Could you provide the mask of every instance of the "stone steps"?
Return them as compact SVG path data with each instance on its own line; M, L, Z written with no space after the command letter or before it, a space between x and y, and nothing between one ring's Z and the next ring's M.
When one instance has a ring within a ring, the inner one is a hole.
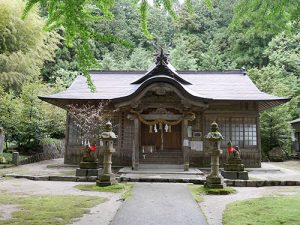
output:
M139 156L140 163L147 164L183 164L183 155L181 151L169 151L167 152L161 152L145 153L140 153L140 158Z

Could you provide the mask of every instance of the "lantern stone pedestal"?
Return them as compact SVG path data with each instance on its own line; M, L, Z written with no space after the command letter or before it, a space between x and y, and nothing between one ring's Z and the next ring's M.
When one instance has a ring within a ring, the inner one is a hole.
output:
M222 176L227 179L234 179L247 180L249 179L248 175L248 171L244 171L244 164L242 164L242 160L241 160L239 152L237 153L239 154L229 153L229 157L226 163L224 163L224 170L221 171Z
M80 162L80 168L77 168L76 171L76 176L98 176L100 173L101 170L102 169L98 168L98 161L96 162Z
M213 122L211 125L211 131L207 134L206 138L209 142L209 150L211 157L211 173L206 177L206 181L204 185L205 187L210 188L224 188L225 186L222 175L219 172L219 157L221 154L220 144L223 137L219 131L219 129L217 123Z
M79 168L76 169L76 176L82 177L83 176L98 176L100 170L98 164L97 155L96 157L96 152L92 152L90 151L88 146L86 146L83 157L83 161L79 163Z
M113 146L113 141L118 138L117 137L113 131L112 133L112 123L108 122L105 129L106 131L102 133L100 137L103 142L103 151L102 151L104 156L103 161L103 168L102 172L98 177L96 181L96 185L99 186L109 186L113 184L117 183L115 176L112 172L111 168L112 162L111 157L112 159L112 153L116 151L115 150Z

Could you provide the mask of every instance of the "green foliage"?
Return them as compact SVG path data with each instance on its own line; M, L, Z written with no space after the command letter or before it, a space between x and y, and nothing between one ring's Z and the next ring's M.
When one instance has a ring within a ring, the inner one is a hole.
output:
M48 136L53 137L62 136L64 131L65 113L53 106L38 99L37 95L49 93L51 90L41 83L37 81L38 82L33 82L24 84L20 96L17 96L10 92L6 92L2 89L0 89L0 123L4 128L6 136L6 141L16 141L19 147L22 146L27 148L30 147L35 148L39 145L41 140L48 135Z
M236 5L233 19L230 28L231 36L230 34L231 52L231 56L239 66L249 66L251 67L256 66L261 67L268 64L268 58L263 53L274 36L283 31L289 32L294 29L293 25L294 21L298 20L300 15L300 6L299 1L279 0L268 0L264 1L256 0L249 1L245 0L240 0Z
M179 70L195 70L197 69L197 65L196 60L193 56L191 52L189 50L189 42L183 37L178 37L175 41L176 48L171 50L170 53L170 55L171 61L174 67Z
M41 67L42 67L45 60L51 61L59 39L59 34L52 32L46 33L42 30L44 25L43 21L35 9L30 12L25 20L21 19L23 9L25 4L23 1L12 0L1 0L0 3L0 77L0 84L7 90L15 90L20 91L22 83L30 79L39 75Z
M267 197L255 199L234 202L226 206L226 208L223 217L223 224L226 225L256 224L257 225L270 224L277 225L284 224L295 225L299 224L300 218L297 206L298 207L300 203L300 195L295 196Z
M291 138L291 129L289 123L294 117L297 106L297 102L300 101L300 98L297 92L299 89L299 81L295 75L288 73L282 69L274 66L268 66L261 69L255 69L249 70L249 75L255 82L259 89L263 91L274 95L292 97L292 100L288 103L282 106L267 110L261 113L261 129L262 149L267 156L270 150L274 147L280 147L287 152L291 151L290 150Z
M0 202L5 205L8 204L17 205L19 209L13 213L13 218L8 220L2 220L0 224L11 224L20 225L24 224L31 225L41 225L46 224L59 225L63 225L71 223L73 219L80 217L89 211L88 209L106 201L107 199L93 196L46 196L24 196L6 195L2 194L0 197Z

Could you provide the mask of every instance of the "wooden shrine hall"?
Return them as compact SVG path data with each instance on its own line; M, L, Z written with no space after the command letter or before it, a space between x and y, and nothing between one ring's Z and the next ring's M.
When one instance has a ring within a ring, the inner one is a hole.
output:
M259 126L259 112L287 102L289 98L273 96L260 91L243 70L219 71L177 71L169 62L166 54L161 49L156 57L155 61L148 71L89 71L97 92L91 92L86 82L86 78L79 75L68 89L62 92L48 96L39 97L43 100L63 108L70 104L95 104L101 100L110 100L111 109L117 110L112 116L112 122L114 126L114 132L119 136L115 145L116 151L113 155L113 165L132 166L136 171L141 164L170 164L182 165L186 171L190 166L199 167L208 167L210 163L210 157L208 153L208 144L205 139L205 135L209 132L210 124L215 120L219 125L220 131L224 137L221 146L224 152L220 160L222 165L226 157L226 145L230 141L241 148L241 157L246 167L261 167L261 150ZM77 164L81 161L82 145L78 132L67 117L65 164Z

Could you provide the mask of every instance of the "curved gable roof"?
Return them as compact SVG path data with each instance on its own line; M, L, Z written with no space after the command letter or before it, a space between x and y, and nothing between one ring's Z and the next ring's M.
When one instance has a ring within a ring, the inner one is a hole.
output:
M177 72L173 66L168 62L166 54L161 50L156 58L156 62L147 72L141 71L90 71L91 77L96 87L96 92L91 92L86 83L86 78L82 76L78 76L70 87L66 90L62 92L48 96L42 96L41 99L50 103L60 106L70 104L70 101L83 101L116 100L129 99L135 96L139 93L146 87L156 82L164 82L173 85L185 95L191 98L202 100L241 101L258 101L260 110L266 109L287 102L291 98L277 97L260 91L246 74L244 71L237 70L225 71L187 71Z

